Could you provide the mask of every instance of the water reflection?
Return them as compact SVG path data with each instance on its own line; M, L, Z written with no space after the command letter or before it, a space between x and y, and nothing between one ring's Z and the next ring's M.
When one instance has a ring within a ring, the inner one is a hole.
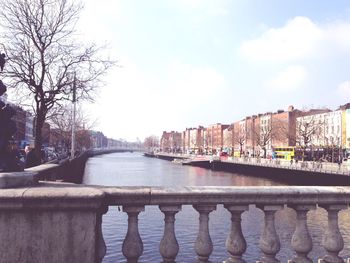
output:
M119 153L91 158L86 165L84 184L96 184L114 186L241 186L269 186L282 184L268 179L208 170L201 168L181 165L157 159L146 158L136 153ZM164 223L162 214L157 207L146 207L146 211L140 214L139 221L140 234L144 242L144 252L139 262L162 262L158 250L159 243L163 234ZM103 219L103 232L107 247L107 254L103 262L125 262L121 252L121 246L127 230L127 215L114 207L110 207L108 212ZM190 206L183 206L181 211L176 216L176 234L180 248L177 262L194 262L196 256L193 248L198 229L198 213ZM228 257L225 247L225 242L230 226L230 213L220 205L210 215L210 231L214 246L214 250L210 259L214 262L221 262ZM260 256L258 245L263 223L263 212L251 205L249 211L242 213L242 229L248 245L244 258L248 262L255 262ZM295 227L296 212L288 207L276 213L276 229L281 241L281 249L278 256L282 263L294 257L290 243ZM318 257L322 256L325 252L321 245L322 235L327 223L327 213L323 208L308 212L308 223L310 234L313 240L313 249L309 255L315 263ZM339 254L345 258L350 257L350 214L348 209L339 213L340 230L344 237L345 249Z

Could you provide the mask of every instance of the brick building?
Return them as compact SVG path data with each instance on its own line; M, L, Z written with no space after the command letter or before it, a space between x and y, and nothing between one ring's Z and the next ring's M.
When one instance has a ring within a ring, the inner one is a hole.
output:
M179 152L181 151L182 143L182 133L173 131L169 132L163 131L163 133L160 140L160 147L163 152L173 152L171 153Z
M214 154L223 150L224 144L223 135L223 131L229 127L230 125L218 123L211 125L206 128L206 137L205 135L206 140L206 144L210 152Z

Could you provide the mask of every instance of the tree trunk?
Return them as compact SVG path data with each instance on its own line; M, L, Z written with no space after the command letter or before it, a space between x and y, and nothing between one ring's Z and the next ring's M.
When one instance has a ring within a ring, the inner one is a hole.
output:
M35 152L38 159L39 160L41 160L41 156L42 140L42 129L44 125L45 119L45 114L41 109L37 110L37 115L35 121L35 142L34 148L35 146Z

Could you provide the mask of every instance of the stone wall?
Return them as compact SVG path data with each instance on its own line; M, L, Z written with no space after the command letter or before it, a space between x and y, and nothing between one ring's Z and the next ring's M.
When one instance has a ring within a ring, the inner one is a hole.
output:
M4 189L0 190L0 245L1 262L12 263L27 263L31 262L40 263L77 263L79 262L90 263L100 262L101 257L100 254L104 254L102 245L102 253L100 248L101 234L101 208L103 204L104 193L97 189L86 187L79 187L69 184L41 183L36 187L30 188Z
M213 247L209 230L209 214L219 205L223 205L231 214L231 229L227 237L226 247L229 254L228 263L235 259L242 260L246 249L250 244L245 241L241 228L241 214L253 205L262 210L265 215L259 246L262 256L260 261L266 263L275 262L280 249L279 238L274 225L274 213L286 206L295 210L297 214L297 222L295 232L291 241L291 247L298 256L293 262L309 262L307 255L312 247L312 241L307 228L307 213L318 206L324 208L328 213L328 224L325 229L322 245L326 251L322 262L343 262L338 255L344 246L343 238L338 226L338 212L348 209L350 201L350 187L294 187L290 186L262 187L154 187L122 187L84 186L67 183L39 182L36 186L0 190L0 262L11 263L97 263L101 262L106 251L101 228L102 216L107 210L108 206L121 206L123 211L128 214L128 230L121 249L128 262L137 262L143 251L143 242L138 231L138 215L148 206L158 206L165 218L164 235L159 245L161 255L166 262L175 262L179 246L176 239L174 224L176 213L180 211L182 205L192 205L199 214L199 227L195 250L201 262L207 262ZM349 241L347 236L344 240Z

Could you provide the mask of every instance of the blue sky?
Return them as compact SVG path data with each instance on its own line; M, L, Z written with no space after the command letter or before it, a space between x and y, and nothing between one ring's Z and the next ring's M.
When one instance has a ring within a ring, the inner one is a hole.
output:
M85 7L78 25L82 40L109 44L108 54L119 61L120 67L113 68L106 78L106 84L101 90L96 103L87 108L93 119L99 119L96 127L110 137L132 140L154 134L160 136L163 130L172 130L181 131L188 127L206 126L219 122L228 124L240 120L249 115L285 109L290 105L300 108L321 107L325 106L334 109L350 100L350 1L325 1L232 0L99 0L84 0Z

